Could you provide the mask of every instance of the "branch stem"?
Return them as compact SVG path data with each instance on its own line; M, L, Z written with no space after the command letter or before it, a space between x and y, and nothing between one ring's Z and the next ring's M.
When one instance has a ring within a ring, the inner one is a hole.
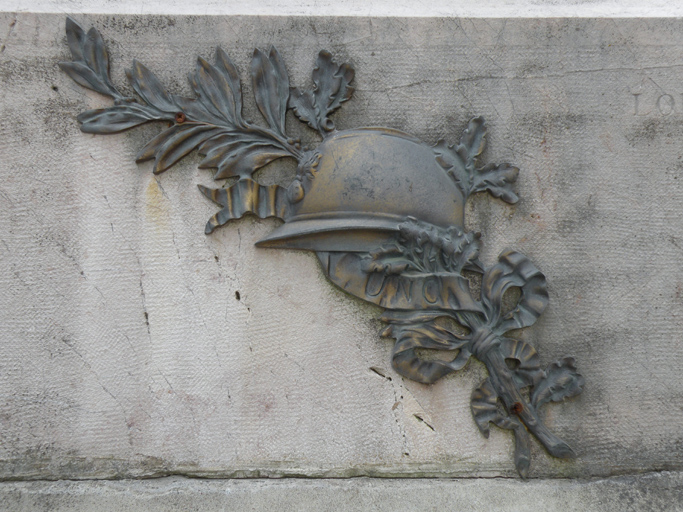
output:
M574 458L575 454L568 444L551 432L540 419L535 408L526 401L516 384L503 356L498 347L494 347L483 356L483 361L488 370L491 382L508 411L517 415L527 428L541 443L551 455L561 458Z

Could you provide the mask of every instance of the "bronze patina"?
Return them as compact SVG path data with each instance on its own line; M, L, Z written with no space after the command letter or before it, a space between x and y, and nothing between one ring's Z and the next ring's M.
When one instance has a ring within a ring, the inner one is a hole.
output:
M461 368L474 356L485 364L490 376L472 393L471 410L481 432L488 437L490 423L514 432L516 443L514 461L519 474L527 477L530 460L529 433L533 434L553 457L575 457L570 446L547 429L538 413L541 406L580 394L584 382L570 356L542 368L539 356L531 344L506 336L507 332L533 325L549 304L545 277L526 256L508 249L486 270L479 261L480 235L464 228L464 207L469 195L484 191L511 204L519 200L512 187L519 170L510 164L484 164L480 159L485 144L486 126L482 118L472 119L455 145L440 141L432 147L406 133L383 127L337 130L329 116L353 95L354 69L348 64L337 64L326 50L319 52L312 75L312 89L291 88L285 65L276 49L254 51L251 70L255 100L267 126L258 125L243 119L240 76L227 54L218 47L213 65L200 57L190 79L195 99L170 94L147 68L135 60L126 75L138 98L123 96L110 80L108 55L100 33L93 28L86 33L73 19L67 18L66 33L73 60L59 65L78 84L113 98L114 106L81 113L78 117L83 133L116 133L154 120L170 124L137 154L137 162L154 159L154 173L162 173L196 148L205 157L199 168L216 168L215 180L234 179L232 184L213 189L199 186L200 191L223 208L206 223L206 234L246 214L279 218L285 223L259 242L258 246L316 251L326 276L344 291L385 309L383 336L396 339L391 364L398 374L427 385ZM275 160L289 157L298 161L297 175L288 187L260 185L252 174ZM286 135L286 114L288 109L323 138L315 149L303 149L300 142ZM445 359L425 358L424 349L449 354ZM506 291L517 288L518 297L506 305Z

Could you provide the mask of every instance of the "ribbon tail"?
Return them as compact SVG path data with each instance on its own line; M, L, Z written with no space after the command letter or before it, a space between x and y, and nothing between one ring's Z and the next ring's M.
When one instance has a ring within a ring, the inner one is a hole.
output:
M205 196L223 207L218 213L211 217L206 226L205 233L210 234L217 228L232 220L241 218L246 214L253 214L260 218L274 217L284 220L288 213L290 204L286 196L286 189L277 185L264 186L249 178L240 180L228 188L211 189L198 184L199 189Z

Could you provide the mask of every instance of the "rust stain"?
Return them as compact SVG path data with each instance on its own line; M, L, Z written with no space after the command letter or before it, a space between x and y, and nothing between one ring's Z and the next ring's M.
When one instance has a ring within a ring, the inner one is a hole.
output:
M168 203L155 179L151 179L145 191L145 218L159 231L165 231L168 224L170 213Z

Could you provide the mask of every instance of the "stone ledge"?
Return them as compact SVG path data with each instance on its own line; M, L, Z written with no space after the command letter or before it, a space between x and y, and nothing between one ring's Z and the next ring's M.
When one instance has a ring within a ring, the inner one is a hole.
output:
M86 511L122 510L137 512L201 510L207 512L216 510L290 510L319 512L329 510L340 512L356 510L390 511L417 510L457 510L461 512L480 510L495 510L501 512L537 511L541 502L544 511L583 512L590 510L613 511L678 511L683 503L683 472L659 472L591 480L544 479L524 481L513 479L427 479L417 480L360 478L356 479L213 480L172 477L148 480L27 482L6 482L0 484L0 511Z
M142 4L134 0L70 0L66 9L63 0L1 0L0 11L21 12L31 12L120 14L227 15L359 16L416 17L510 17L514 18L573 17L680 17L683 13L683 7L674 2L626 0L593 0L589 1L555 0L485 0L474 2L463 0L435 0L427 4L413 0L376 0L372 3L361 0L262 0L258 2L228 2L213 0L197 0L190 3L179 0L150 0Z

